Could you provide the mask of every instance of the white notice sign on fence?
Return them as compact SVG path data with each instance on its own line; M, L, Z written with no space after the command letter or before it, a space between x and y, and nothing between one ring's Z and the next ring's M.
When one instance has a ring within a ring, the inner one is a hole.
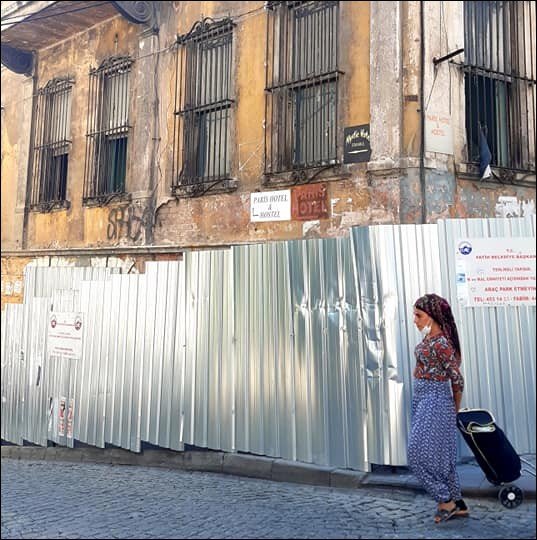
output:
M49 317L48 332L48 352L49 356L60 356L75 359L81 359L82 353L83 319L81 313L67 312L51 312Z
M464 238L457 240L456 267L456 274L457 296L462 305L469 307L536 305L536 258L535 237L497 237L495 238Z

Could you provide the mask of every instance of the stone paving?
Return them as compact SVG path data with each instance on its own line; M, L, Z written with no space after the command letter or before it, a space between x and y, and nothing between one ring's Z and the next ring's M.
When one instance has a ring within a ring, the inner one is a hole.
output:
M1 538L292 538L379 538L535 538L536 516L535 500L528 500L518 507L509 511L493 498L466 499L471 511L471 517L454 519L438 525L431 522L435 504L424 494L406 490L376 488L344 489L279 482L213 473L160 468L98 464L2 459Z

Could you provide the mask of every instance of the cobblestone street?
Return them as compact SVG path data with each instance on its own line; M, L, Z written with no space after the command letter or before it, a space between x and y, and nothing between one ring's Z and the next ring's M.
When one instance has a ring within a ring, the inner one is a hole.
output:
M467 499L471 512L470 518L455 518L437 526L431 521L435 506L427 496L410 491L381 489L341 489L277 482L211 473L157 468L2 459L2 514L1 537L6 538L535 538L536 513L535 500L528 500L516 509L506 509L495 499Z

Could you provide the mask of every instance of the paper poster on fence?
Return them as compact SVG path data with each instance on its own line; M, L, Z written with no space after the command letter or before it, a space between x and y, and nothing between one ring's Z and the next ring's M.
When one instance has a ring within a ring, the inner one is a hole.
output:
M461 238L456 241L456 284L458 301L464 306L471 307L518 306L536 304L536 259L535 238L529 237L497 237L493 238Z
M59 409L58 418L58 435L60 436L64 436L65 434L66 408L66 398L64 397L60 397Z
M81 313L63 312L51 312L49 316L48 335L48 352L49 356L59 356L64 358L81 359L82 355L83 318Z
M74 400L72 397L69 401L69 406L67 414L67 438L72 438L73 436L73 426L74 404Z

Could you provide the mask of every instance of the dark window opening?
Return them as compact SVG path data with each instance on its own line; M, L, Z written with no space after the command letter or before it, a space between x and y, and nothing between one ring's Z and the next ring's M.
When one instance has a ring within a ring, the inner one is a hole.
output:
M296 112L295 121L295 138L293 164L305 164L319 162L323 164L328 163L336 157L336 147L335 118L337 85L334 81L327 84L301 88L294 91L295 108ZM321 132L318 137L312 137L308 135L317 131Z
M172 190L174 194L200 195L217 186L228 183L230 175L230 146L229 142L233 100L231 71L232 57L232 39L233 23L228 19L215 23L210 18L196 23L189 33L179 38L176 61L176 93L174 123L174 147L172 182Z
M324 1L320 2L268 2L266 78L265 133L265 174L333 165L338 163L337 125L338 109L338 85L341 72L338 68L339 1Z
M465 63L460 65L465 74L466 127L469 162L479 162L479 140L481 131L485 136L492 155L491 165L500 169L535 171L536 112L535 41L536 3L532 2L498 1L466 1L464 5L465 35Z
M516 163L521 161L520 149L518 145L509 145L508 128L510 124L509 114L511 97L512 92L510 83L495 79L474 74L470 74L465 77L466 100L472 105L467 109L466 122L466 128L469 135L468 142L469 155L470 161L478 162L480 158L479 145L479 128L482 128L490 148L493 159L493 165L506 168L510 167L511 163Z
M129 123L129 79L133 61L128 57L115 57L106 61L97 69L91 69L90 74L89 103L86 142L86 160L84 190L84 202L105 202L115 196L125 193L126 179L128 139L131 127Z
M102 173L100 176L101 183L99 193L103 194L122 193L125 188L127 141L126 136L116 138L104 138L104 147L102 159Z
M69 153L71 145L70 134L71 96L73 81L68 79L54 79L37 92L36 119L33 147L33 159L31 208L40 211L48 211L55 207L66 207L66 191Z

